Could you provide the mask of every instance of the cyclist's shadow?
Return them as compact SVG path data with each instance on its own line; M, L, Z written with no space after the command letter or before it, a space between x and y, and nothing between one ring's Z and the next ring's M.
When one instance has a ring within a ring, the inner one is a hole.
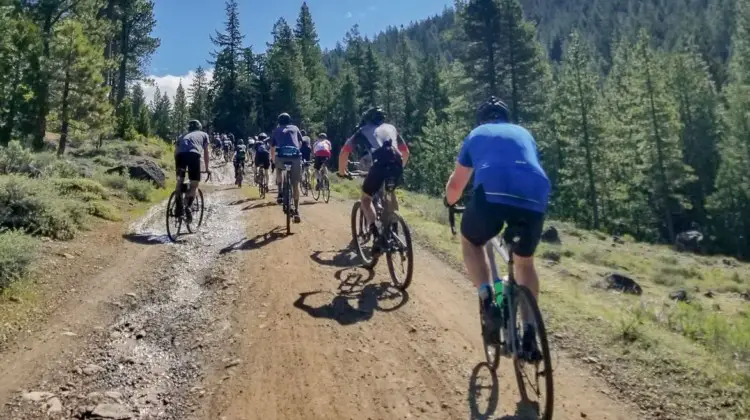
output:
M499 398L499 381L496 373L487 362L482 362L475 366L470 377L468 392L468 400L470 412L470 419L475 420L538 420L538 412L531 402L525 401L520 401L516 403L516 409L514 414L500 417L495 417L495 413L498 408Z

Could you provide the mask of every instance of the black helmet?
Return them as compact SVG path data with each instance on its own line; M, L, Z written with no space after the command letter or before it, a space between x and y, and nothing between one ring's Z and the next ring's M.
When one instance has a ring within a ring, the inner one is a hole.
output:
M502 101L494 96L493 95L479 106L476 113L477 121L479 123L501 119L505 121L509 121L509 107Z
M188 123L188 129L189 131L193 131L202 130L202 125L200 121L196 120L190 120Z
M292 120L291 116L287 113L283 113L278 116L278 117L277 121L279 125L287 125L291 124Z
M264 133L260 133L258 136L258 140L262 140L261 141L266 139L269 137Z
M362 115L362 122L367 123L378 125L382 124L385 120L386 115L384 110L380 106L376 106L368 109Z

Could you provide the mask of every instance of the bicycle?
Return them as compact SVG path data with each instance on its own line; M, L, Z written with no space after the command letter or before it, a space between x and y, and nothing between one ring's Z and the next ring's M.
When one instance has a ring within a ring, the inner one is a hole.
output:
M307 196L312 189L310 171L310 161L302 161L302 177L300 185L301 192L303 196Z
M244 177L245 171L245 167L244 162L239 162L235 164L235 185L241 188Z
M502 320L500 331L486 331L484 308L480 298L480 323L486 360L495 372L499 365L500 356L511 358L514 364L515 375L521 396L524 401L530 401L524 380L525 378L538 398L541 390L538 377L543 376L546 395L544 411L539 417L543 420L552 419L554 396L551 357L544 323L536 300L529 289L515 282L513 254L518 244L519 236L513 229L506 228L504 232L494 238L485 245L489 259L493 279L501 278L495 260L495 252L499 253L507 264L507 278L501 291L497 291L494 284L490 282L494 301L499 303ZM531 315L539 341L537 348L541 347L541 355L529 354L523 350L521 343L525 326L529 322L523 323L524 314ZM465 212L465 206L449 206L449 222L452 234L456 236L455 215ZM534 384L524 372L526 364L535 367ZM544 366L540 372L540 363ZM517 321L521 322L520 327Z
M394 286L400 290L406 290L411 283L413 275L413 248L410 228L398 211L398 205L395 193L397 179L389 177L384 182L380 189L374 194L372 198L376 213L376 219L380 224L380 234L381 249L379 253L373 253L371 246L368 258L365 246L374 236L370 230L359 201L354 203L351 213L351 222L352 236L363 267L370 269L374 268L381 256L385 254L390 275ZM362 177L366 176L366 172L354 173L346 177L352 180L354 175ZM403 277L396 272L397 262L400 262ZM399 229L403 234L403 240L398 237Z
M268 191L268 177L265 168L259 167L256 171L255 182L258 186L259 190L259 195L261 199L265 198L266 194Z
M190 208L192 216L190 221L187 217L186 194L189 190L189 182L183 182L179 196L174 190L170 195L167 206L166 219L167 234L171 242L175 242L181 231L182 225L184 223L189 233L195 233L202 224L204 215L205 206L203 192L198 188L192 205ZM208 173L205 183L211 179L211 172L202 171L201 173ZM185 171L183 168L178 176L185 177ZM196 214L198 214L198 220L197 225L193 226ZM181 207L181 212L176 210ZM175 224L173 227L170 221Z
M297 214L297 210L294 205L292 194L291 172L292 168L292 165L289 161L283 162L282 179L282 208L286 218L286 227L287 235L291 234L291 221L293 214ZM298 223L298 220L294 221Z
M330 199L330 181L328 177L327 169L324 165L320 170L320 177L321 181L318 181L318 177L317 175L313 178L312 193L313 198L318 201L322 195L325 202L328 203Z

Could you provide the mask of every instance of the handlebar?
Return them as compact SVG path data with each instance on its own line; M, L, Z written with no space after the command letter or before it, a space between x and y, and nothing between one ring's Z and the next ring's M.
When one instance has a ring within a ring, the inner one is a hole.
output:
M449 217L449 222L452 234L454 236L456 235L455 220L455 215L463 213L465 210L465 206L460 206L455 204L453 205L448 205Z

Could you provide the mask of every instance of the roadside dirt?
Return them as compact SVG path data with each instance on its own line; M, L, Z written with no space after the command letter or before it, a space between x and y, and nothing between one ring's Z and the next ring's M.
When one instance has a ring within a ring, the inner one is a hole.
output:
M95 255L107 262L101 268L64 270L49 276L76 275L75 292L62 293L30 332L18 335L0 354L0 419L86 418L232 419L521 419L515 382L508 360L503 360L496 381L483 364L474 291L462 275L428 252L418 249L414 281L407 294L390 287L385 261L372 272L356 267L355 255L349 250L349 202L316 203L303 198L302 224L293 225L290 237L281 228L284 214L267 200L248 199L245 191L218 184L207 194L208 218L201 232L175 244L164 243L163 203L127 232L110 233L82 248L71 266L79 267ZM556 396L555 419L625 419L648 418L633 406L617 400L614 392L577 362L558 351L555 374Z

